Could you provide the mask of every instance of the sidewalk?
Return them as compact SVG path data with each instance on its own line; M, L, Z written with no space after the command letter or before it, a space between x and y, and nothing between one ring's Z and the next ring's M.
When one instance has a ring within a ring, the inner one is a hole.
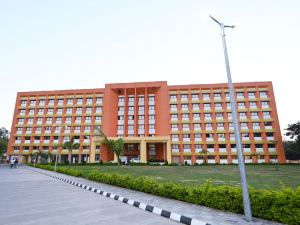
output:
M0 224L3 225L106 225L110 224L117 225L178 225L179 223L169 219L120 202L69 184L32 170L24 166L11 169L7 166L0 166Z
M137 201L154 206L195 219L206 222L212 225L279 225L280 223L273 222L254 218L254 220L249 223L244 220L242 215L231 213L205 207L192 204L170 199L160 197L136 191L113 186L88 180L83 178L79 178L49 171L30 167L24 167L24 168L38 172L41 172L49 175L53 175L83 184L93 188L96 188L101 190L107 192Z

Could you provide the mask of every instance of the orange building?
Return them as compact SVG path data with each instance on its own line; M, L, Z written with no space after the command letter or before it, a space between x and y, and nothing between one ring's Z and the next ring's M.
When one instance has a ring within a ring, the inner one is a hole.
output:
M97 130L101 128L108 137L114 139L122 137L125 143L123 154L129 158L139 158L141 162L164 160L175 163L199 164L204 162L213 164L218 163L224 164L237 163L237 157L228 86L227 84L168 85L166 81L156 82L106 84L104 89L89 89L33 92L19 92L17 96L8 150L8 155L19 156L24 163L30 161L34 152L42 152L44 157L50 154L58 153L60 162L68 159L68 150L62 148L62 143L73 138L75 142L81 143L79 149L72 151L72 162L96 162L101 160L105 162L115 160L114 154L103 145L99 145L97 139ZM248 83L235 83L235 88L243 149L246 163L265 163L276 162L285 163L285 159L273 89L271 82L250 82Z

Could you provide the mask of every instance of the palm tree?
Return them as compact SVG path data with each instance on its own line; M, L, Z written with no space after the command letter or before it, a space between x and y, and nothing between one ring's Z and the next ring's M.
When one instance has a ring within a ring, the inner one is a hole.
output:
M101 138L101 140L100 142L107 146L109 150L113 151L117 157L118 165L121 165L121 161L120 156L123 150L124 144L124 142L122 138L120 138L116 140L108 139L107 137L102 130L97 130L97 132Z
M208 151L206 148L202 148L201 152L200 153L202 156L203 154L203 161L205 165L207 163Z
M74 143L74 137L71 137L70 141L67 141L62 144L63 149L68 149L68 156L69 164L71 164L71 157L73 149L78 149L80 145L79 143Z

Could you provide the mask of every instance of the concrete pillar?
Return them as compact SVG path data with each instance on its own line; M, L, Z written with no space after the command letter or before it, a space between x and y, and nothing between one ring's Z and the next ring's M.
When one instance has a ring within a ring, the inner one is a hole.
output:
M170 140L169 142L168 140L166 144L167 146L167 150L166 148L167 153L166 156L167 154L167 159L168 163L171 163L172 159L171 144Z
M95 163L95 154L96 144L94 139L96 138L92 137L91 140L91 146L90 153L89 162L91 163Z
M114 163L118 163L117 157L115 153L114 152L114 157L113 161Z
M140 159L141 163L146 163L147 161L147 148L146 141L144 140L142 140L140 144Z

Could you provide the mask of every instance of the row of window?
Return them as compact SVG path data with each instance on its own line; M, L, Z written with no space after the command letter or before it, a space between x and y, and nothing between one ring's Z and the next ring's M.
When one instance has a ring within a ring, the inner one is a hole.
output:
M228 119L232 119L232 113L230 112L228 113L205 113L201 114L203 115L205 120L220 119L224 119L224 115L227 116ZM250 113L244 112L239 112L238 115L240 119L253 118L259 118L259 112L248 112ZM188 113L182 113L181 115L181 119L184 120L190 120L190 114ZM193 113L192 116L193 120L201 120L201 116L200 113ZM263 110L262 115L265 118L267 118L271 117L271 113L268 111L264 111ZM179 117L178 114L171 114L171 120L173 121L178 120Z
M87 116L83 118L85 120L82 120L82 118L81 116L78 116L74 117L48 117L44 118L42 117L32 118L28 118L27 120L27 124L33 124L35 120L38 123L43 123L43 121L50 123L63 123L61 122L67 123L78 122L76 123L84 122L88 122L88 123L92 122L92 118L91 116ZM102 117L100 116L95 116L93 121L100 122L102 121ZM18 124L23 124L25 120L24 118L19 118L18 120Z
M172 144L171 146L172 150L185 149L192 149L192 148L196 149L200 149L202 150L204 148L208 150L209 153L209 150L223 149L227 149L227 147L236 150L236 145L234 144L227 144L229 145L223 144L209 144L205 145L197 144L176 144ZM256 148L257 149L261 149L265 146L262 144L252 144L252 146ZM250 149L251 147L251 144L243 144L242 147L244 149ZM275 147L275 144L266 144L267 148L272 149L276 148Z
M90 150L90 146L88 145L83 145L85 146L80 146L79 150L80 149L85 150ZM40 146L31 146L32 150L41 150ZM29 151L30 150L30 146L23 146L22 149L26 151ZM43 146L42 150L45 151L50 150L49 146ZM14 146L14 150L17 151L21 150L21 147L19 146ZM99 148L95 148L98 150L99 150Z
M154 102L155 98L155 96L151 95L149 96L148 97L148 101L150 102ZM118 98L118 102L125 102L125 97L123 96L119 96ZM138 96L138 101L140 102L144 102L145 98L144 96ZM135 101L135 97L131 96L128 97L128 102L133 102Z
M225 126L226 124L229 128L234 127L234 124L231 122L227 123L202 123L202 127L203 126L206 128L210 128L214 127L221 128L225 128ZM261 126L260 122L255 122L249 123L245 122L241 122L240 125L241 129L244 129L250 127L249 125L251 124L253 128L260 128ZM198 128L201 129L201 123L196 123L192 124L192 126L194 129L194 130ZM183 123L182 126L183 129L190 129L190 127L191 127L189 123ZM175 127L177 130L180 126L180 124L174 124L176 123L172 124L171 123L171 128L173 131ZM263 122L264 126L270 128L268 127L272 128L272 122Z
M87 104L91 104L94 102L96 102L98 104L102 104L102 97L99 97L95 98L78 98L56 99L56 104L77 104L83 104L84 102ZM21 100L21 106L27 105L28 102L31 105L37 105L35 104L41 105L50 104L55 104L55 99L47 99L49 100L44 99L41 99L37 100Z
M33 130L36 134L37 132L41 133L45 133L53 131L58 132L63 128L59 126L52 127L54 126L46 126L44 127L28 127L24 128L26 133L31 133ZM79 130L90 131L92 128L92 126L63 126L64 130L64 132L69 132L74 130L75 131L81 131ZM17 133L21 133L23 132L23 128L19 127L18 126L17 131L16 129ZM99 129L102 127L100 126L95 126L94 125L95 129Z
M129 125L127 126L128 130L134 130L134 125ZM138 127L138 129L144 129L145 127L145 125L143 124L139 124ZM148 127L150 129L155 129L155 124L149 124ZM124 130L124 126L122 125L118 125L118 130Z
M171 136L172 140L175 139L179 139L179 137L185 138L189 138L194 137L195 139L198 138L202 138L203 136L203 135L207 138L213 138L214 136L214 135L219 138L225 138L226 136L226 134L224 133L218 133L214 134L212 133L208 133L201 135L203 134L196 133L198 134L181 134L183 135L176 134L172 134ZM274 133L272 132L267 132L265 133L266 137L274 137ZM262 137L262 133L260 132L254 132L253 135L255 137ZM248 133L241 133L241 137L243 138L245 137L249 138L250 136L250 134ZM233 138L235 137L235 135L234 133L230 133L229 132L228 137Z
M144 115L138 115L138 120L144 120L146 116ZM148 115L147 119L148 118L150 120L155 120L155 115ZM134 120L135 116L133 115L129 115L127 116L128 120ZM121 121L123 121L125 117L121 115L119 117L118 115L118 120Z
M57 109L51 108L46 109L41 108L37 109L31 109L27 110L27 115L32 115L36 113L41 114L71 114L73 113L80 114L84 112L85 113L94 113L92 112L101 113L102 111L102 107L94 107L96 108L89 107L83 108L79 107L73 108L67 107L69 108L55 108ZM24 109L20 109L19 111L19 115L24 115L26 114L26 110Z
M191 104L183 104L179 105L175 104L170 104L170 110L177 110L181 108L183 110L187 110L189 109L189 105L191 105L193 110L200 110L202 105L202 108L205 110L212 109L212 105L214 105L214 109L223 109L222 103L213 103L215 104L207 103L200 104L198 103L193 103ZM269 102L267 101L263 101L260 103L260 107L263 108L269 108ZM252 101L250 102L249 103L249 107L252 108L258 108L259 104L256 102ZM238 108L246 108L246 102L238 102L237 104ZM231 107L231 103L226 103L226 108L230 109Z
M214 94L209 93L195 94L191 94L191 99L194 100L199 100L199 98L205 99L209 99L212 97L216 99L221 99L222 95L226 97L227 98L231 97L230 96L229 92L219 92L217 93L212 93ZM260 91L259 93L253 92L236 92L236 97L239 98L244 98L246 97L251 98L255 98L259 96L260 98L264 98L268 97L268 95L266 91ZM188 94L181 94L179 95L181 100L188 100L189 96ZM177 100L177 95L173 94L170 95L170 100Z
M15 137L15 140L21 141L22 139L26 141L31 140L39 141L41 140L41 136L28 136L24 137ZM52 139L55 140L63 139L64 141L68 141L70 140L70 136L63 136L61 137L57 136L53 136ZM79 142L80 140L80 136L74 136L74 142ZM50 140L51 138L51 136L43 136L43 140ZM85 136L87 135L83 136L82 136L84 140L89 140L91 139L90 136Z
M145 107L143 106L138 106L138 111L145 111ZM148 110L155 110L155 106L153 105L149 105L148 108ZM136 107L132 106L128 106L128 111L133 111L135 110L134 108ZM125 107L123 106L119 106L118 109L118 111L124 111Z

